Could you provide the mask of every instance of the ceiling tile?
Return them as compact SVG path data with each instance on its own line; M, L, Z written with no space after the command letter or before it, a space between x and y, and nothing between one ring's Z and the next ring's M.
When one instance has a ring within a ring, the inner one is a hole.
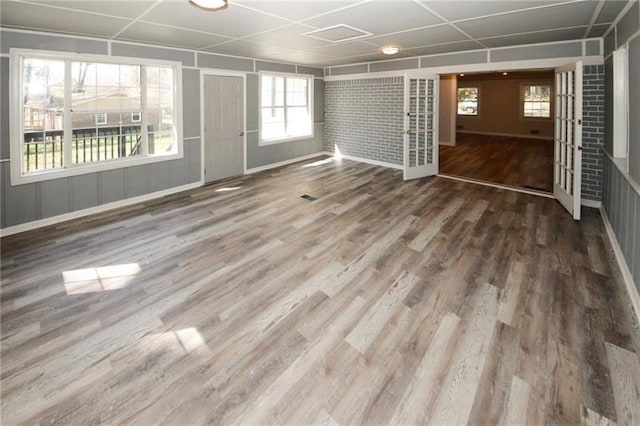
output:
M312 51L296 50L290 50L286 51L275 53L270 56L271 59L301 64L313 65L318 64L323 64L330 60L335 59L334 57L320 54Z
M614 21L628 2L627 1L613 0L609 0L604 3L604 5L595 23L610 23Z
M213 33L231 37L242 37L269 30L288 24L288 21L243 8L231 5L226 9L215 11L205 11L191 5L186 1L169 1L160 4L142 18L146 22L157 23Z
M302 35L310 30L310 28L303 25L296 24L285 27L246 38L248 40L266 44L271 44L288 48L297 49L307 49L330 45L333 43L323 41Z
M350 42L333 44L329 46L315 49L313 51L320 54L336 57L344 57L371 54L381 50L378 46L365 43L358 41L354 41Z
M463 41L461 42L450 43L431 46L426 46L415 48L405 50L405 53L421 56L445 53L464 51L480 49L484 47L474 41Z
M185 29L169 27L160 25L141 22L136 22L119 35L117 39L150 43L171 46L199 49L230 40L229 38Z
M610 24L602 24L600 25L594 25L587 36L589 38L593 38L602 37L606 31L610 26Z
M366 40L379 46L390 45L396 45L402 48L420 47L423 46L463 40L467 40L469 38L449 25L445 24L439 26L410 31L370 38Z
M346 9L309 20L304 22L319 28L323 28L339 24L346 24L378 35L441 23L442 21L415 3L406 1L395 1L375 0Z
M131 18L136 18L142 13L154 4L148 1L126 1L126 8L123 1L102 1L80 0L29 0L27 2L50 5L89 12L99 13L113 16Z
M557 29L585 25L589 24L596 6L596 2L578 2L526 11L512 13L490 17L471 20L455 24L474 37L480 38L513 34L552 29Z
M264 58L268 59L271 58L273 54L282 52L288 50L283 48L274 46L270 46L256 43L245 40L235 40L230 42L220 44L204 49L204 50L216 53L258 58Z
M587 27L578 27L574 28L548 31L500 37L481 39L479 41L491 48L500 47L549 42L570 40L581 39Z
M447 19L453 21L484 16L542 6L560 3L560 1L540 1L536 0L522 1L507 1L503 0L493 1L480 0L468 1L431 1L419 0L424 4Z
M107 17L98 15L72 11L39 5L2 0L2 12L0 16L0 22L3 26L34 29L46 31L104 37L111 37L132 21L127 19Z
M343 0L339 1L335 0L313 1L272 1L248 0L246 1L239 1L238 4L242 5L289 19L296 21L306 19L344 7L356 4L359 0Z

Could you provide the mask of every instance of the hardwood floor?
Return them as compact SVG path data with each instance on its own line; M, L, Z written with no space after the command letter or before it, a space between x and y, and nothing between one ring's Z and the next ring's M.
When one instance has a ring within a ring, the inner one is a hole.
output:
M470 178L483 181L549 192L553 192L553 141L543 140L472 134L456 133L456 146L440 145L440 173Z
M614 263L598 211L585 208L583 221L577 224L554 200L435 177L403 182L402 172L359 163L328 160L306 162L239 178L146 203L2 239L1 424L23 423L234 424L575 424L640 424L640 331ZM319 198L311 203L299 197L304 193Z

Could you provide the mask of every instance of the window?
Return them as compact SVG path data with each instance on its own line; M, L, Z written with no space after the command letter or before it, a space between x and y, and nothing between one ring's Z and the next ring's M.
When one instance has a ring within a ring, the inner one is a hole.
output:
M522 96L523 102L522 101L523 108L522 112L524 117L539 118L551 118L551 85L523 85L522 88L523 92Z
M629 103L627 86L628 78L628 56L626 47L622 47L613 52L613 112L612 116L613 122L613 154L615 158L624 159L621 163L625 172L628 171L628 127Z
M103 112L100 112L95 114L95 124L98 125L107 124L107 113Z
M309 76L274 74L261 74L261 114L260 137L261 143L271 143L313 136L313 101L312 97L313 83L313 77Z
M23 183L177 158L182 156L180 104L181 68L180 63L93 55L80 55L12 49L11 56L13 71L19 78L13 80L11 114L19 119L12 119L11 159L12 183Z
M457 114L462 115L477 116L478 112L478 101L479 89L476 85L476 87L459 87L457 90Z

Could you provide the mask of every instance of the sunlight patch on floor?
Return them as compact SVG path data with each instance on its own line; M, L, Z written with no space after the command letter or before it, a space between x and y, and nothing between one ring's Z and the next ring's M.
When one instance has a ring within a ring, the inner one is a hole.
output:
M124 264L65 271L62 272L66 292L68 295L115 290L125 288L135 277L141 270L138 263L131 263L129 264Z

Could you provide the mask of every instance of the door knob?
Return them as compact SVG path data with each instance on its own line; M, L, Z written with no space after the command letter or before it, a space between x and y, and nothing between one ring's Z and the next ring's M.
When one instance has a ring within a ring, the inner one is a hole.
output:
M244 132L240 132L239 135L241 137L243 137L245 133Z

